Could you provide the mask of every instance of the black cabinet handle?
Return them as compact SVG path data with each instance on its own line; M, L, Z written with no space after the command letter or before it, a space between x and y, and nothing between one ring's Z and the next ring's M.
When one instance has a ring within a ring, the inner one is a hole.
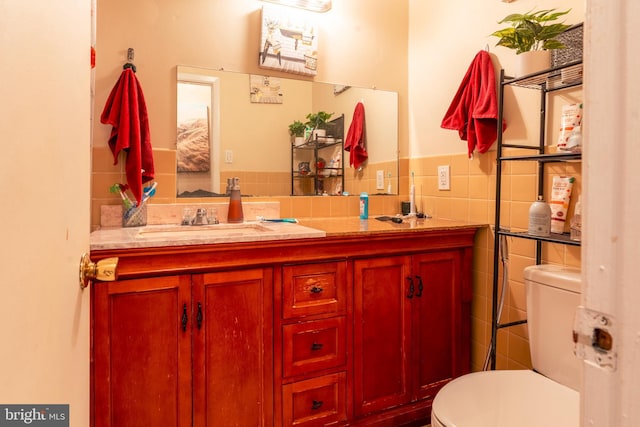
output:
M312 403L311 409L313 410L317 410L318 409L323 405L323 401L313 400Z
M181 323L183 331L187 332L186 331L188 320L187 308L187 304L185 303L183 306L183 311L181 319Z
M416 293L416 297L421 297L423 292L423 282L421 276L416 276L416 278L418 281L418 292Z
M311 349L313 351L317 351L322 349L323 345L322 343L318 343L314 342L313 344L312 342Z
M198 306L196 318L197 322L197 328L200 329L201 329L203 318L202 306L201 302L198 302Z
M321 293L323 290L323 288L318 286L313 286L310 290L311 293L316 294Z
M413 279L412 277L407 277L407 279L409 282L409 293L405 296L410 299L413 298L415 289Z

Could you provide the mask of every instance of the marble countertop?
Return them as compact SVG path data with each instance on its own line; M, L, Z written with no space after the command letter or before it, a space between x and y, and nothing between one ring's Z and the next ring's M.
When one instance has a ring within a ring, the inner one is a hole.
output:
M400 225L389 221L380 221L371 216L368 220L361 220L357 217L343 217L339 218L317 218L300 220L298 224L249 221L239 224L223 224L205 226L151 225L140 227L123 228L119 227L105 227L90 233L90 249L94 251L100 250L214 244L331 237L361 236L366 234L417 232L483 227L487 224L469 222L437 219L405 219Z
M425 219L412 218L403 220L403 222L398 224L390 221L381 221L376 219L376 217L371 217L367 220L361 220L357 217L345 217L337 218L334 217L330 218L317 218L300 220L300 224L308 227L322 230L326 233L326 237L339 236L386 233L411 232L417 232L441 230L448 230L466 228L477 228L487 226L487 224L483 223L438 219L433 218Z

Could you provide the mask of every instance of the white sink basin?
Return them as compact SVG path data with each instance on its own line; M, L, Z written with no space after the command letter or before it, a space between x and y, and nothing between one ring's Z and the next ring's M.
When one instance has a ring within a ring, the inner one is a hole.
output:
M296 223L285 223L248 221L243 223L234 224L224 223L212 225L194 226L168 225L150 225L142 227L119 228L100 230L92 233L91 250L105 249L141 247L174 246L244 242L326 237L326 232L303 226Z
M195 238L199 239L218 236L224 237L254 236L269 233L273 233L275 230L261 223L241 223L235 224L225 223L221 224L196 226L168 226L146 227L140 229L137 235L138 238L149 239L149 238L158 239Z

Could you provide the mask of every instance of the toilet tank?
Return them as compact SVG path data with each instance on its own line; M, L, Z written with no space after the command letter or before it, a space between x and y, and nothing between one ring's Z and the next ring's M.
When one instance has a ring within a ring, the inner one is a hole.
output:
M525 268L524 275L526 295L527 319L532 365L534 370L551 379L575 390L579 391L581 380L581 364L579 359L575 356L572 337L574 318L577 308L580 303L581 287L580 269L550 265L536 265Z

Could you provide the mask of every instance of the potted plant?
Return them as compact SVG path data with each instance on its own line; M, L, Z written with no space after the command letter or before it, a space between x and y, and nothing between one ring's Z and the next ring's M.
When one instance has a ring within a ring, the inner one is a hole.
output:
M312 134L311 138L315 138L317 136L326 136L326 130L325 126L328 121L333 115L335 113L329 113L322 111L315 113L310 113L306 116L307 120L306 125L312 129Z
M500 38L496 46L503 46L515 50L520 60L520 68L517 77L550 67L550 49L561 49L566 46L560 41L555 38L572 26L562 23L554 23L557 19L568 14L571 9L559 12L554 9L545 9L547 10L531 11L524 14L511 14L502 19L499 24L509 23L508 27L496 31L490 35Z
M289 125L289 133L294 139L294 143L296 146L303 145L304 141L305 132L307 128L306 124L298 120L296 120Z

